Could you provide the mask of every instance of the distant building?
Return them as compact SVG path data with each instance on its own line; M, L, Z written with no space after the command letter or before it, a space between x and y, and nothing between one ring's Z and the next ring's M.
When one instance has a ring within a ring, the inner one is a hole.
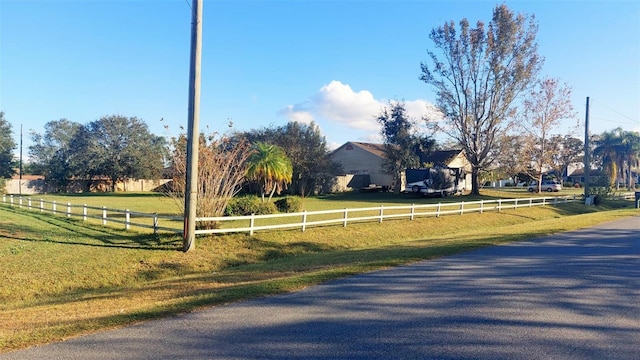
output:
M329 154L331 161L341 164L345 173L338 177L338 184L334 191L345 191L350 188L355 189L366 187L373 184L391 189L393 184L393 177L385 173L384 169L385 155L384 144L369 143L349 141L336 149ZM421 160L422 164L439 165L462 170L465 174L466 183L470 184L470 177L471 167L462 150L447 150L443 151L436 151L428 156L423 157ZM401 191L404 191L404 180L401 180L402 187Z

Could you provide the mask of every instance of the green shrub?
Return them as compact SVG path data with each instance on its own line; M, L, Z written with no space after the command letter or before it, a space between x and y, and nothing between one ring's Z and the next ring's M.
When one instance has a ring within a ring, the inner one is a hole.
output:
M264 203L259 200L257 208L257 211L254 213L257 215L264 215L273 214L278 212L278 210L276 206L273 202L266 202Z
M302 198L295 196L287 196L275 202L275 205L280 212L287 213L291 213L298 212L302 211Z
M225 216L239 216L255 214L260 215L276 213L278 208L271 202L263 203L260 198L254 195L249 196L235 197L229 203L225 209Z

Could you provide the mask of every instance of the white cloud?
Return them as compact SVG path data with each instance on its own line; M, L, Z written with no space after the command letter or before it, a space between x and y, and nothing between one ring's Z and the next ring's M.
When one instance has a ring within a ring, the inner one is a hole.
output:
M309 124L315 120L313 114L310 112L300 108L293 105L289 105L279 111L279 114L286 117L293 122L298 122L306 124Z
M332 134L337 137L344 136L352 136L349 140L381 142L380 127L375 118L388 103L388 100L377 100L370 91L364 90L354 91L350 85L334 80L320 88L318 92L309 97L308 101L286 106L278 113L292 121L308 123L317 119L324 124L326 128L335 130L336 126L344 130L339 134ZM418 129L423 130L425 126L424 117L434 120L443 118L432 103L419 99L417 100L404 101L408 115L415 123ZM359 136L353 131L360 132Z
M356 92L352 90L350 86L334 80L328 84L321 87L317 93L312 96L308 102L289 105L279 111L279 114L286 116L291 121L301 121L296 119L313 120L316 116L338 124L345 125L349 128L373 131L378 131L378 125L374 117L379 113L383 106L382 102L376 100L370 92L365 90Z
M431 121L438 121L443 118L443 114L437 109L435 105L431 103L424 100L420 100L405 101L405 108L409 117L409 118L421 121L425 118Z
M348 85L335 80L322 87L318 93L312 97L312 102L319 115L329 120L343 124L355 129L372 130L377 130L378 126L375 117L383 107L382 103L374 98L371 92L364 90L356 92Z

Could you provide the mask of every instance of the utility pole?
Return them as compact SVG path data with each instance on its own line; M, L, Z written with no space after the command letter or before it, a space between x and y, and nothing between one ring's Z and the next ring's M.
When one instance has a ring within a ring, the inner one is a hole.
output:
M584 186L584 195L585 199L590 195L589 186L589 180L590 160L589 147L590 149L589 140L589 97L586 97L586 104L585 127L584 156L584 179L585 177Z
M188 116L187 153L187 163L185 197L184 225L183 238L183 252L191 251L195 245L195 224L197 205L198 181L199 119L201 65L202 25L202 16L203 0L192 0L192 16L191 37L190 60L189 83Z
M23 146L23 126L21 123L20 130L20 142L19 163L19 195L22 195L22 188L23 168L22 156Z

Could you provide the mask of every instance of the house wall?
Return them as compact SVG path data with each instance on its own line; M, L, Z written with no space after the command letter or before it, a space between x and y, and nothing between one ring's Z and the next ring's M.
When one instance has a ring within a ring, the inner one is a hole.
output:
M349 175L368 174L372 184L384 186L391 186L393 180L391 176L383 172L383 165L384 159L360 148L358 146L347 143L335 151L331 155L331 160L341 164L345 173Z

